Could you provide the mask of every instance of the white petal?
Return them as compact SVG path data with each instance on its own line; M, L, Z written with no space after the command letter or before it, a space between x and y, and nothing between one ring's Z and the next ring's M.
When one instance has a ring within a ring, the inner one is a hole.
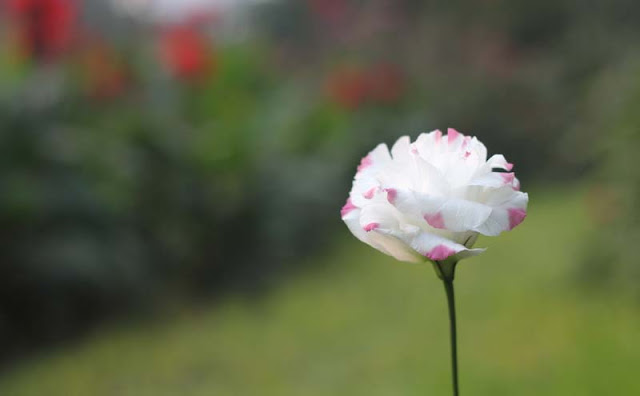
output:
M508 162L507 161L503 155L499 154L496 155L494 155L487 160L487 166L491 169L499 168L504 170L511 171L514 165Z
M391 205L387 203L374 203L364 207L360 214L360 224L363 229L369 228L374 229L372 228L399 229L399 223L397 217L397 213Z
M368 234L373 247L378 246L377 249L388 255L393 257L400 261L406 262L417 263L424 262L424 257L414 250L403 241L392 235L384 233L384 230L375 230Z
M410 138L407 136L403 136L398 139L391 149L391 154L394 161L400 161L404 162L410 158Z
M495 172L491 172L480 176L475 177L469 181L468 186L478 186L496 188L500 188L505 186L509 186L515 188L519 183L515 177L514 173Z
M360 241L366 242L366 232L362 228L359 221L361 209L356 208L343 215L342 219L348 227L352 234L357 237Z
M442 215L445 229L457 232L462 232L471 230L475 230L486 221L492 212L491 208L483 204L459 199L450 199L445 201L439 211Z
M364 177L371 177L371 174L388 165L391 161L391 157L388 148L386 144L380 144L364 157L362 159L355 177L356 180Z
M470 150L476 153L479 159L482 163L485 163L487 159L487 151L486 146L482 143L474 136L471 140L470 144L469 145L469 150Z
M399 230L402 228L399 223L395 209L387 203L385 204L375 204L369 205L361 211L359 220L360 232L364 232L364 238L367 243L379 250L401 261L414 262L425 261L417 252L391 232L394 230ZM407 235L406 228L403 235ZM416 228L413 232L419 230Z
M391 160L391 156L390 155L389 150L386 144L382 143L377 146L370 153L371 157L375 165L376 164L384 163Z
M477 228L477 231L488 236L497 236L502 232L507 231L512 229L521 223L526 215L526 209L528 201L528 194L513 190L509 187L505 187L500 189L493 195L489 199L486 204L492 207L491 215L487 219L484 224Z
M414 236L404 236L404 240L417 252L422 256L435 261L443 260L451 256L455 255L460 258L475 255L482 253L485 249L468 249L463 245L441 236L426 232L421 232Z
M412 218L416 222L423 220L432 227L438 229L444 229L449 231L458 232L474 231L486 221L490 215L492 211L491 207L480 203L454 198L439 197L427 194L423 194L408 190L399 189L394 191L394 198L391 202L398 210L401 213Z

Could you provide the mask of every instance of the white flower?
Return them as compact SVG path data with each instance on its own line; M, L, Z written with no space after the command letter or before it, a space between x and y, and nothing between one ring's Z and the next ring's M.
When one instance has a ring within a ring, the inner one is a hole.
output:
M503 155L495 155L488 159L486 147L475 137L464 136L452 128L445 137L439 130L421 134L413 144L407 136L401 137L394 145L390 152L385 144L380 144L361 161L348 199L340 214L352 233L363 242L399 260L409 262L440 261L450 258L456 260L481 253L484 249L471 249L479 234L495 236L520 224L526 216L528 194L519 191L520 184L511 171L513 165L507 162Z

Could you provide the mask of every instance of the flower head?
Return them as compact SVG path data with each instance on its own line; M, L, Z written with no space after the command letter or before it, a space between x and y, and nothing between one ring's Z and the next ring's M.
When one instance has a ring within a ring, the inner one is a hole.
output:
M479 234L494 236L514 228L524 220L529 196L520 191L520 183L511 171L513 167L502 155L494 155L487 159L487 148L475 137L466 136L450 128L445 136L439 130L421 134L413 144L407 136L399 138L390 151L385 144L381 144L363 158L358 168L348 200L341 212L342 218L350 230L357 238L382 252L402 261L412 262L456 260L481 253L485 249L471 249Z

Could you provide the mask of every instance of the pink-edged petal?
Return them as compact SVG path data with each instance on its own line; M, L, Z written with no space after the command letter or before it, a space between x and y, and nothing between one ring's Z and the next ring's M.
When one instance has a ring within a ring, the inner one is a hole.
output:
M432 260L437 261L444 260L453 255L457 253L456 251L444 245L438 245L425 254L425 258L426 257Z
M477 230L481 234L489 236L497 236L502 232L511 230L516 222L521 221L525 218L520 214L526 210L528 199L528 194L516 191L510 185L505 187L495 190L490 196L485 205L491 206L492 210L491 214L488 218ZM510 215L510 212L515 210L514 215Z
M387 199L390 204L394 205L396 199L398 194L396 189L392 188L385 188L384 190L387 194Z
M499 174L502 178L504 182L504 184L509 184L509 185L513 184L515 178L515 174L511 172L509 173L499 173Z
M425 214L424 217L425 221L431 226L437 229L443 229L447 228L445 226L443 217L441 212L437 212L433 214Z
M367 155L361 159L361 161L357 168L357 171L358 173L363 171L368 168L373 164L373 161L370 155Z
M456 130L452 128L448 128L447 133L448 143L450 144L456 141L462 134L461 134Z
M436 225L441 226L450 231L456 232L475 231L477 227L484 223L491 213L491 208L483 204L462 199L441 197L403 189L396 189L395 199L392 204L397 208L399 212L413 218L423 218L429 223L431 219ZM440 216L435 218L430 217L437 214Z
M360 208L355 208L343 216L342 219L345 223L352 234L361 241L367 243L367 234L362 227L359 220L360 216Z
M481 253L486 249L470 249L461 244L439 235L426 232L420 232L412 237L408 237L407 243L422 256L434 260L442 260L451 256L455 255L460 258L476 255Z
M362 228L365 229L371 226L371 224L377 224L376 228L391 229L399 229L400 223L398 218L398 214L391 205L383 201L384 202L372 202L361 209L359 222Z
M352 202L350 198L348 198L344 206L342 207L341 212L341 217L343 218L347 215L352 211L357 208Z
M378 250L400 261L406 262L417 263L424 262L424 257L414 250L402 240L391 234L387 233L380 229L377 229L369 233L366 233L367 237L367 243Z
M509 171L512 169L513 165L507 161L503 155L499 154L495 155L494 155L487 160L486 165L489 170L498 168L504 170Z
M517 226L522 223L522 221L526 218L527 212L526 214L526 210L519 208L511 208L506 211L508 211L509 221L509 230L511 230Z
M366 172L376 166L383 166L391 160L391 156L388 148L386 144L380 144L370 152L366 156L362 158L360 163L357 169L356 179L361 178L364 173L370 173Z
M512 173L494 172L490 172L473 178L469 181L468 186L478 186L488 188L500 188L505 186L509 186L513 188L519 183L514 174Z
M363 228L365 232L369 232L374 230L378 228L379 228L380 224L375 222L371 223L370 223L364 226Z
M354 235L359 239L380 251L401 261L410 262L419 262L424 261L423 257L401 238L393 230L400 230L401 226L398 221L394 216L394 210L389 204L372 203L365 208L354 211L358 216L356 218L349 216L345 219L345 222ZM412 235L417 231L411 229L402 233L403 236Z
M378 189L377 187L372 187L363 194L363 197L366 199L372 199Z
M440 130L436 130L432 132L430 133L432 133L434 137L434 141L438 144L441 142L442 138L442 133Z
M378 228L374 229L369 232L365 231L360 224L360 219L361 209L355 209L342 219L345 223L353 235L361 241L367 244L383 253L393 257L400 261L418 263L423 262L424 258L403 241L393 236L383 232Z

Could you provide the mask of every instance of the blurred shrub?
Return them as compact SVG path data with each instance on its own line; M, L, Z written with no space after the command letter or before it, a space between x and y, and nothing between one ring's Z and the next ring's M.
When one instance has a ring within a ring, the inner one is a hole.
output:
M610 66L623 64L638 27L621 9L636 10L637 6L618 0L612 5L584 5L574 2L456 2L312 0L263 2L255 11L253 40L214 43L206 25L178 25L154 30L135 27L129 40L113 41L71 19L80 12L61 13L66 24L59 26L64 43L42 53L34 50L42 40L31 19L15 15L0 33L0 143L0 296L0 355L68 336L105 317L131 309L161 306L170 299L211 294L237 287L254 293L297 266L305 255L326 250L359 157L381 141L391 143L400 135L450 126L481 137L494 151L508 153L523 180L570 180L601 163L603 179L596 201L623 202L609 205L636 213L637 179L632 163L636 124L637 85L609 81L611 74L623 81L638 81L636 69ZM638 229L634 219L611 215L609 244L597 253L631 263L633 238ZM603 100L598 91L616 87L615 101ZM24 5L63 4L52 0L28 0ZM76 29L83 30L83 39L67 40ZM592 133L607 124L607 134ZM586 272L598 275L602 265ZM592 91L593 103L582 99Z
M327 212L337 216L343 194L340 174L349 151L335 150L336 138L322 132L345 125L345 119L313 98L301 102L295 92L274 85L275 74L259 48L229 46L218 53L217 67L194 79L189 62L189 74L174 73L176 80L142 67L150 61L142 55L112 62L113 49L103 46L91 47L86 54L60 63L34 66L18 80L8 78L0 108L0 215L3 237L0 249L0 335L4 357L39 344L64 338L107 316L171 299L220 292L234 286L257 292L300 255L321 249L326 240ZM42 102L39 80L56 83L49 99ZM336 155L329 164L327 155Z
M640 267L638 267L635 246L640 237L640 169L637 165L637 152L640 145L640 114L638 110L640 103L640 57L630 52L629 55L610 67L593 83L591 91L584 105L589 115L579 126L581 138L593 139L597 143L592 150L597 162L593 176L593 184L588 195L588 205L592 219L597 224L597 231L585 245L585 265L581 274L583 279L587 279L592 284L612 286L620 290L630 291L640 298L640 289L637 285L640 278Z

